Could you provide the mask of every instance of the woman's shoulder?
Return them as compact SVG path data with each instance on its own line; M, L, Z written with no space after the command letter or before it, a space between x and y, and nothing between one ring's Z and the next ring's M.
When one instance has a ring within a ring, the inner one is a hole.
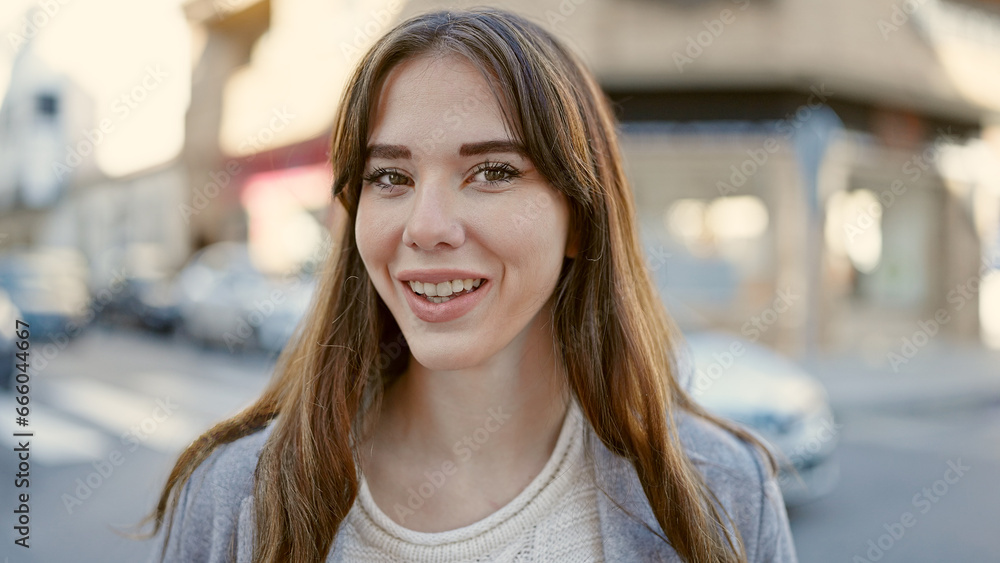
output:
M170 536L167 541L164 561L219 562L233 560L233 555L244 551L248 526L254 488L254 476L260 453L273 428L273 423L231 442L218 446L193 472L180 491L176 509L171 520ZM160 534L150 561L159 561L165 528Z
M675 416L675 424L682 444L689 457L710 480L739 482L733 484L758 483L765 481L767 470L762 452L752 444L745 441L728 430L711 421L683 410Z
M680 439L690 459L704 477L707 484L739 530L747 548L749 561L795 561L796 559L782 494L777 480L764 453L758 447L711 421L685 411L676 415L675 420Z
M201 463L192 475L192 481L199 477L203 482L203 486L209 486L218 500L240 497L253 491L253 477L260 454L274 427L273 423L233 441L219 446Z
M775 477L770 472L763 454L754 446L713 422L687 412L676 412L673 418L683 447L696 468L700 472L719 505L729 517L743 540L750 563L760 561L790 563L797 561L781 492ZM663 554L663 540L651 531L659 528L634 469L628 462L598 445L597 461L600 487L612 501L600 509L607 517L604 527L606 552L639 554L649 560L664 561L679 561L675 553Z

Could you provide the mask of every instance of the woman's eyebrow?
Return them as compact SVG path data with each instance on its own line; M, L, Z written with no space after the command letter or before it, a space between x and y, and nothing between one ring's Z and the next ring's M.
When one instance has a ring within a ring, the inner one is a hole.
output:
M470 156L481 155L491 153L514 153L527 158L527 153L522 144L508 140L493 140L483 142L463 144L460 148L459 153L460 156Z
M462 144L459 150L459 156L473 156L494 153L513 153L527 158L527 153L522 144L509 140L492 140L480 142ZM397 159L410 159L412 155L410 150L405 145L374 144L367 147L366 154L366 160L372 158Z
M373 158L396 159L411 159L411 152L406 146L400 145L374 144L367 147L365 159Z

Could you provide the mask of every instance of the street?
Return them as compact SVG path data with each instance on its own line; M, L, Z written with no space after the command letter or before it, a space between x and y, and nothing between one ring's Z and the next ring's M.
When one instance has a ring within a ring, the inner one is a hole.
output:
M832 495L789 511L790 520L801 562L861 562L865 561L927 563L996 561L1000 550L998 527L1000 520L1000 490L994 480L1000 469L1000 408L995 407L975 413L948 413L927 421L903 417L859 417L843 419L844 435L837 453L841 468L841 482ZM970 468L959 476L948 463Z
M31 438L30 527L29 550L15 545L16 533L9 524L17 493L25 492L12 486L17 464L9 449L17 446L9 431L4 433L4 449L9 452L0 459L0 471L4 477L0 503L5 515L1 553L11 562L66 562L95 563L144 561L152 544L124 537L154 505L174 458L191 440L215 422L237 412L259 393L271 371L272 360L262 354L244 353L233 355L225 350L203 349L175 337L95 327L62 351L32 380L30 428L36 434ZM13 403L9 395L0 395L0 412L10 413L3 426L9 430L14 424Z
M30 549L14 545L18 534L9 523L3 526L1 553L11 562L142 562L152 546L123 536L153 505L176 454L208 425L238 411L259 393L271 371L274 360L261 353L203 349L180 338L97 326L56 355L32 381L30 427ZM842 425L838 455L842 480L832 495L789 510L800 560L805 563L873 561L921 563L995 561L1000 553L1000 489L993 480L1000 470L1000 402L987 398L972 406L957 404L915 411L834 406ZM5 413L4 454L0 460L4 484L0 497L5 524L17 506L13 476L17 473L16 438L12 437L14 403L9 394L0 396L0 412Z

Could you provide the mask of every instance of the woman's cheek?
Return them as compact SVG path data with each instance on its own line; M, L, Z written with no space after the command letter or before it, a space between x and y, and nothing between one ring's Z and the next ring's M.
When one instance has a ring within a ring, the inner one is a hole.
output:
M536 256L561 258L564 251L568 227L568 213L559 205L559 201L546 192L538 192L526 200L521 202L517 209L511 210L509 223L515 238L513 242L523 248L531 248Z
M371 277L377 280L379 272L385 269L392 256L395 246L390 239L391 235L390 226L386 214L363 205L359 207L356 223L355 234L359 253Z
M379 205L376 201L359 206L356 227L356 236L360 247L364 238L364 244L368 249L370 254L375 249L392 250L399 241L393 241L392 238L400 238L404 227L403 220L404 214L392 206Z
M476 226L477 231L488 236L489 240L501 246L533 246L538 244L537 238L542 231L549 210L539 207L533 202L533 198L515 198L507 199L499 197L492 204L476 206L475 218L470 224Z

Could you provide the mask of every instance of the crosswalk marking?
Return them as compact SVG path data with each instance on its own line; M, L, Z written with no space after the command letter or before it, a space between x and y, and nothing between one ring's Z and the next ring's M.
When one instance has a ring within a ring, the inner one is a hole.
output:
M55 410L37 402L31 404L30 427L17 429L33 432L31 447L32 459L43 465L51 466L89 462L102 456L113 446L113 441L97 430L84 426L62 415ZM14 412L15 403L11 395L0 393L0 413ZM17 447L19 438L7 432L1 434L5 449Z
M186 409L203 413L213 420L233 415L247 406L258 396L266 381L258 378L246 378L239 384L229 384L184 373L155 371L143 371L130 376L130 382L152 396L175 396L183 402Z
M151 337L145 334L97 328L87 332L50 360L31 382L30 430L35 431L32 452L33 460L45 465L88 463L107 456L112 449L133 449L137 443L155 452L174 456L215 423L235 414L255 400L266 385L273 368L272 357L237 356L202 350L187 344ZM11 396L0 391L0 415L7 413L3 427L10 428L14 423L14 404ZM9 429L0 441L0 446L16 446Z
M207 428L210 421L206 416L191 413L178 397L157 397L141 394L91 379L73 379L67 378L50 387L46 393L47 402L59 409L92 422L117 437L128 435L135 436L144 446L165 453L172 453L180 450Z

